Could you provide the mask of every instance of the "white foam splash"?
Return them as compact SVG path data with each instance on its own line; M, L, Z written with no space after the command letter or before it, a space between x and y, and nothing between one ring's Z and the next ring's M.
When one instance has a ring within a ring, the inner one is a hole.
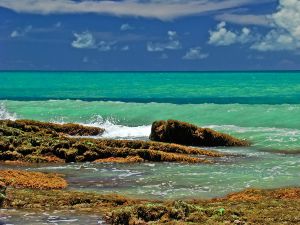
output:
M4 104L5 103L0 103L0 120L16 120L16 114L13 114L9 113Z
M105 130L104 134L103 135L104 138L115 138L138 139L143 138L141 139L147 138L149 137L151 130L151 126L143 126L131 127L119 125L111 124L107 123L102 126Z
M104 138L123 139L145 139L149 137L151 130L151 125L147 125L131 127L129 126L121 125L117 124L117 122L112 119L108 119L104 120L101 116L97 116L97 118L91 123L87 125L91 126L95 126L97 127L104 128L105 132L100 136Z

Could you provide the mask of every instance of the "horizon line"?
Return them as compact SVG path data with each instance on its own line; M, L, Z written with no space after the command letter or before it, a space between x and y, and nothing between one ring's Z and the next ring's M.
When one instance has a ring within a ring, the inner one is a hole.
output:
M227 73L234 72L245 72L243 73L250 72L296 72L300 72L300 69L291 69L289 70L176 70L126 70L119 70L121 71L113 70L0 70L0 73L5 72L54 72L52 73L59 72L78 72L82 73L86 72L95 73L103 73L107 72L118 73L132 73L130 72L139 73L143 72L148 73L175 73L179 72L196 73L208 73L210 72L215 73L219 72L222 73L229 72Z

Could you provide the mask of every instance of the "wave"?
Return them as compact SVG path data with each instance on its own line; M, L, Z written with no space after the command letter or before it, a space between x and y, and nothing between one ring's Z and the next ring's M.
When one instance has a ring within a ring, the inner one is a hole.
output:
M204 127L210 128L242 138L250 140L255 148L264 149L269 149L276 151L299 151L300 147L300 131L299 122L300 105L284 105L278 106L254 105L217 105L213 104L191 105L181 105L150 103L146 104L140 104L108 102L95 102L91 103L79 101L66 101L24 102L6 101L0 102L0 119L9 119L13 120L17 118L28 119L61 123L71 122L100 127L105 129L104 138L123 139L140 139L145 140L149 137L151 130L151 123L156 120L164 119L176 119L189 122Z
M246 104L251 105L260 104L271 105L294 104L300 104L299 96L277 96L273 97L263 96L248 97L244 96L238 97L222 97L218 96L212 97L191 97L187 98L175 97L153 97L141 98L133 97L123 98L119 97L114 98L84 97L24 97L21 96L17 97L1 97L0 95L0 100L21 101L61 101L70 100L74 101L95 102L111 102L134 103L165 103L181 105L188 104L218 104L222 105L227 104Z
M264 151L272 151L277 152L292 151L292 153L300 150L300 130L296 129L268 127L243 127L232 125L203 125L203 127L210 128L222 132L226 133L242 138L247 139L252 142L253 147L257 148ZM127 126L118 124L117 120L111 119L103 119L101 116L97 116L97 119L92 122L83 124L86 125L100 127L105 129L105 133L101 136L102 138L123 139L130 139L147 140L151 132L151 125L133 126Z
M102 138L123 139L145 139L149 137L151 130L151 125L147 125L139 126L132 127L118 124L112 119L104 119L100 116L96 116L96 119L90 123L84 124L85 125L100 127L105 129L105 131L101 136Z
M252 142L253 146L263 150L278 152L289 151L300 151L300 130L298 129L283 128L267 127L241 127L233 125L209 125L205 127L217 130L222 132L231 134L235 136L241 137L247 139Z
M8 111L5 106L5 104L0 102L0 120L14 120L16 119L16 115L14 112L13 114L9 112Z
M192 104L180 105L165 103L133 103L111 102L89 102L69 100L53 100L51 101L3 101L7 107L12 112L16 113L18 117L44 121L57 120L61 120L71 122L78 122L85 123L93 117L100 115L105 119L115 118L119 121L113 123L133 127L150 124L154 121L158 120L175 119L192 123L201 126L208 124L214 124L221 125L230 124L242 127L265 127L288 128L300 129L300 120L298 115L300 114L300 104L292 105L288 104L284 105L252 105L230 104L226 105L210 104Z

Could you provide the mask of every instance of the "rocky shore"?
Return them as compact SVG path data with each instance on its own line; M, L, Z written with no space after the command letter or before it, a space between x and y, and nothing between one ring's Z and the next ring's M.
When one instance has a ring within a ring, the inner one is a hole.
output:
M300 188L291 188L271 190L248 189L239 193L235 193L219 198L209 200L167 201L154 201L128 198L118 195L103 195L94 193L70 191L66 189L66 182L61 175L19 171L0 171L1 182L5 183L5 189L2 188L2 197L1 201L2 207L6 208L38 210L44 211L51 210L75 210L79 212L87 212L100 213L108 224L123 225L169 224L267 224L299 224L300 220ZM8 173L14 174L14 182L10 182L8 177L2 175ZM28 180L23 179L24 176L35 181L35 185L28 184ZM53 182L59 184L56 186L52 185Z

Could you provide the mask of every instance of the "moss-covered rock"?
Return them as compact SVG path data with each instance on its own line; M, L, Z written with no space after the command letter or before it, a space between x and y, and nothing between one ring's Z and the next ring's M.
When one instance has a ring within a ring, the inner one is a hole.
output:
M208 128L201 128L191 124L179 121L173 120L169 120L167 121L157 121L152 124L152 127L150 137L151 140L155 141L180 144L192 146L205 146L209 147L218 146L248 146L249 144L247 141L238 139L229 135L218 132Z

